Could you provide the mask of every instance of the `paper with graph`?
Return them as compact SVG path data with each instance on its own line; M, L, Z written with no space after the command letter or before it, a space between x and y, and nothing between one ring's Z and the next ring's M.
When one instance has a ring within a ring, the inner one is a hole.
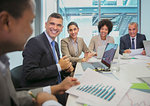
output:
M94 71L90 69L87 69L79 80L81 84L77 86L73 87L68 90L67 89L67 93L69 93L79 97L79 99L77 101L80 103L85 103L91 105L111 105L115 106L119 103L121 99L125 94L127 92L131 85L130 84L125 82L121 82L115 79L112 79L99 73Z
M147 93L132 89L129 89L129 90L125 95L120 102L118 106L150 106L150 93Z

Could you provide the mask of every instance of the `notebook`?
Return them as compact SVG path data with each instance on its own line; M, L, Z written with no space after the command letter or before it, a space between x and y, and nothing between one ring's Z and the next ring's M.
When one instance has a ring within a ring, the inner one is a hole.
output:
M116 44L108 43L105 48L101 61L102 62L85 62L81 63L83 70L86 70L87 68L96 69L101 69L106 70L110 69L111 61L113 61L114 56L118 47L118 44Z
M146 40L148 41L143 41L144 46L146 53L147 56L150 56L150 40Z

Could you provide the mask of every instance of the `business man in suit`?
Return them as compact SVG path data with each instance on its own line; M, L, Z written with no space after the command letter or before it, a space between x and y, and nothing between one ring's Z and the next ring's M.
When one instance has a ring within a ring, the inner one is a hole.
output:
M83 39L84 38L78 37L76 36L78 36L79 28L76 22L71 22L69 23L67 28L68 28L69 37L65 38L61 40L61 51L63 56L65 56L65 55L69 57L70 60L73 64L75 67L76 62L84 62L88 60L89 58L93 56L92 53L91 54L85 43ZM79 56L80 56L83 51L85 55L84 54L84 58L80 58Z
M23 52L23 68L25 79L26 85L24 86L31 87L39 87L49 85L53 85L57 84L60 79L60 71L63 70L68 69L68 71L72 71L72 66L68 58L64 56L64 57L60 59L60 55L58 45L55 39L61 32L63 27L62 22L63 24L63 19L61 15L57 13L52 13L45 24L46 31L39 35L30 39L27 43ZM55 43L55 50L53 54L53 52L52 42L53 40ZM54 55L55 53L55 57Z
M42 106L61 106L53 95L48 94L50 93L53 94L60 93L60 94L64 93L64 91L68 89L72 86L77 84L77 80L74 78L69 77L64 80L59 84L51 87L49 86L43 88L33 89L31 90L36 97L36 103L32 101L32 97L28 94L28 91L16 91L13 85L11 78L9 67L9 60L7 56L4 54L15 51L21 51L24 47L26 40L30 37L32 33L32 29L31 25L34 17L35 17L35 12L34 14L35 8L35 1L33 0L0 0L0 106L36 106L34 105ZM15 6L17 9L13 10ZM48 93L45 92L49 91L48 92Z
M131 50L129 49L135 49L144 48L143 41L143 40L147 40L146 39L145 35L137 33L138 31L138 24L134 22L133 22L129 24L128 29L129 34L127 34L121 37L120 40L120 49L119 53L121 54L126 53L131 53ZM145 55L145 50L143 50L141 54Z
M61 15L57 13L52 13L48 18L47 23L46 21L45 26L46 30L41 34L37 36L30 39L27 43L23 52L23 64L24 82L24 87L41 87L51 85L55 85L61 82L64 78L64 74L65 72L69 73L72 72L74 68L73 68L72 64L67 57L68 56L65 56L60 59L60 55L58 45L55 39L61 32L63 27L63 19ZM63 95L57 95L58 100L61 104L65 105L67 97L67 95L65 94ZM63 79L62 77L63 75Z

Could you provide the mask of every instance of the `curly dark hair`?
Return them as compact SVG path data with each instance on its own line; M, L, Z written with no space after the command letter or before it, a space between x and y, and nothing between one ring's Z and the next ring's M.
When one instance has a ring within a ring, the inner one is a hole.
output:
M100 29L105 25L107 26L108 30L108 35L112 30L113 26L112 22L108 19L104 19L100 21L99 20L98 26L98 30L100 33Z

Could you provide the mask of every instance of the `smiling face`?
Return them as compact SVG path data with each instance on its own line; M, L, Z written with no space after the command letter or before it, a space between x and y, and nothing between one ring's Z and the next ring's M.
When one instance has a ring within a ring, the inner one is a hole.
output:
M108 28L105 24L102 28L101 26L100 32L100 36L104 38L105 36L105 39L108 34Z
M74 25L70 25L68 31L69 34L72 39L75 40L77 39L78 31L79 33L79 28L78 27Z
M135 37L137 35L138 29L137 24L129 24L128 29L129 34L131 37Z
M50 17L46 23L45 24L46 31L47 33L51 38L51 39L55 40L56 37L62 32L63 26L63 20L60 18L58 18Z

